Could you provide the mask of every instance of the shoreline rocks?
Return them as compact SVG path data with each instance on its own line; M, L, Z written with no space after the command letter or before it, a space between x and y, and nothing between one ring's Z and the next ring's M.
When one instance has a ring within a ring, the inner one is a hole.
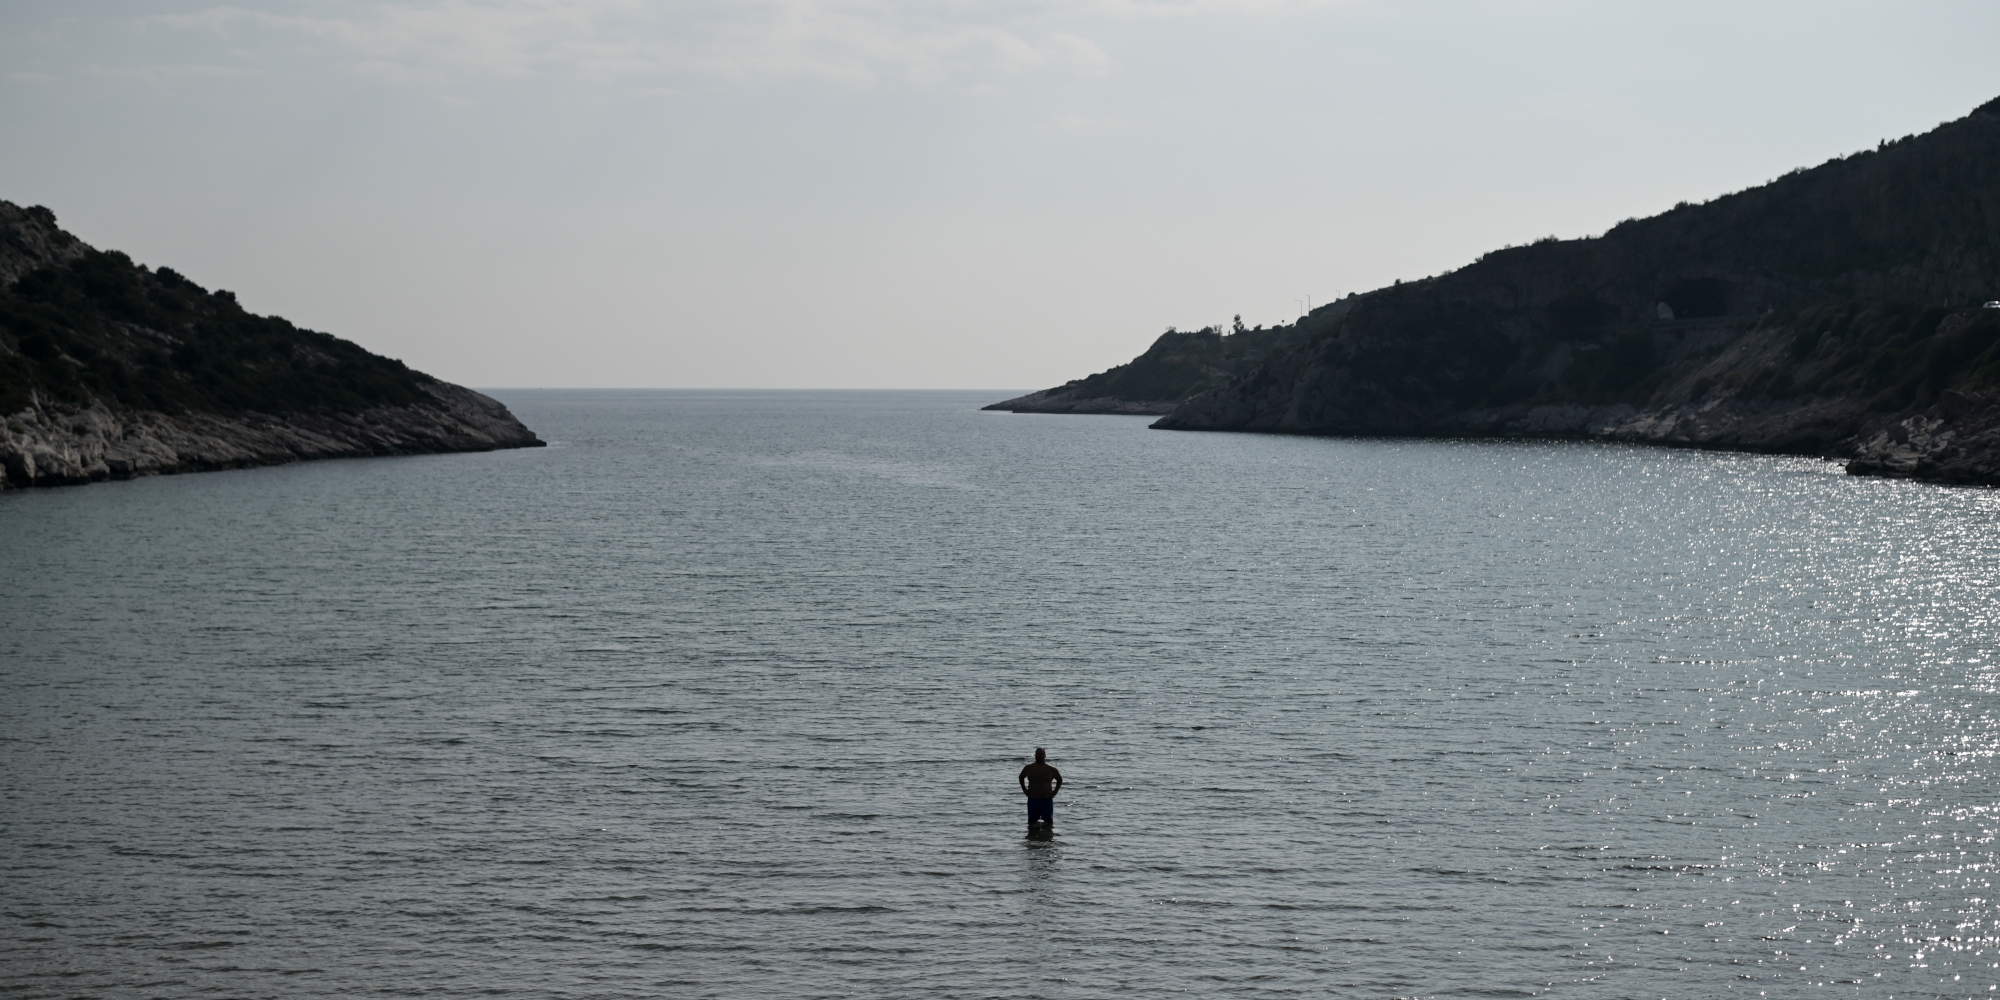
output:
M136 477L264 466L323 459L484 451L545 445L496 401L469 389L437 382L429 402L348 412L273 414L251 412L228 414L117 411L101 405L35 405L0 419L0 489L64 486Z

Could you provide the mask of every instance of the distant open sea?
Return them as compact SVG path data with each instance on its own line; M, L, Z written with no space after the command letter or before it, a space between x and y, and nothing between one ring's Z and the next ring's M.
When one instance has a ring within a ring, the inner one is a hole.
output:
M315 463L0 495L0 988L6 997L1154 997L1968 997L1996 992L2000 961L2000 492L1853 478L1818 460L1584 444L1322 439L1148 431L1145 418L1024 416L977 411L1006 392L539 391L495 392L552 445L543 450ZM1028 840L1014 775L1039 745L1066 774L1053 840Z

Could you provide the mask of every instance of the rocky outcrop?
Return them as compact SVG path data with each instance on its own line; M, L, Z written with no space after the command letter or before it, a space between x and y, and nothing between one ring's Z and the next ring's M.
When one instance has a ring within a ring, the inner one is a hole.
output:
M1134 361L1063 385L987 405L981 409L1026 413L1165 414L1189 397L1224 384L1280 351L1298 343L1298 331L1292 326L1243 328L1240 324L1229 333L1213 327L1195 331L1168 330Z
M1913 478L1939 482L1974 485L2000 485L2000 399L1950 394L1936 406L1877 428L1856 442L1846 469L1854 474Z
M39 268L61 266L87 255L90 248L72 235L58 228L53 212L42 206L24 208L0 200L0 289L10 288L21 276Z
M1868 308L1851 305L1807 310L1788 321L1769 315L1700 332L1672 322L1659 323L1644 340L1625 339L1623 349L1650 359L1637 375L1606 364L1597 374L1640 384L1621 391L1563 381L1589 359L1622 349L1616 343L1584 352L1569 344L1534 352L1511 364L1489 357L1486 378L1470 366L1455 380L1440 375L1448 360L1411 371L1412 359L1386 351L1390 346L1436 360L1445 348L1398 338L1385 345L1361 330L1327 336L1300 355L1188 401L1154 425L1166 429L1221 429L1316 434L1421 435L1593 438L1673 446L1809 454L1848 460L1851 472L1967 484L2000 482L2000 311L1968 306L1956 309Z
M534 447L543 444L497 400L436 379L336 338L242 311L228 292L209 292L168 269L149 270L114 252L98 252L57 228L50 210L0 202L0 488L72 484L145 475L275 464L302 460Z
M1963 119L1712 201L1621 224L1599 237L1505 248L1453 272L1360 295L1298 321L1294 342L1220 384L1192 394L1154 425L1159 428L1339 435L1473 435L1585 437L1681 446L1811 454L1846 460L1852 473L2000 485L2000 308L1987 307L2000 296L2000 100Z
M224 414L115 410L100 404L35 404L0 420L0 479L9 487L65 485L138 476L270 465L316 459L489 450L542 445L500 403L474 391L442 382L425 387L432 398L425 402L341 412L270 414L251 412Z

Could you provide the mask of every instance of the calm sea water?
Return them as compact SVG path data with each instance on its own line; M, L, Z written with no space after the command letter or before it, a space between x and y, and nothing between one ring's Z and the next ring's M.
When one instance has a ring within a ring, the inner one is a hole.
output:
M540 451L323 463L0 495L0 992L10 996L1055 997L1978 996L2000 985L2000 609L2000 492L1849 478L1822 461L1568 444L1354 441L1150 432L1142 419L978 413L993 393L500 392L554 446ZM1015 772L1039 744L1067 776L1053 840L1026 840Z

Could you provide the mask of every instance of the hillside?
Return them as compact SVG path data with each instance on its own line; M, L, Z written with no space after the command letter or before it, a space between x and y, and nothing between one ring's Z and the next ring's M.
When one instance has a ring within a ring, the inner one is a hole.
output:
M148 474L272 464L307 459L531 447L543 444L496 400L412 370L336 337L244 311L229 291L209 291L168 268L146 269L119 252L95 250L58 228L52 211L0 201L0 488L64 484Z
M1293 326L1245 328L1239 326L1228 334L1214 328L1191 331L1166 330L1146 351L1129 363L1063 385L988 405L981 409L1030 413L1165 414L1190 397L1228 383L1231 378L1246 373L1275 352L1296 343L1301 332Z
M2000 483L2000 310L1981 307L2000 296L2000 99L1960 120L1709 202L1621 224L1596 239L1554 240L1496 251L1457 271L1360 295L1300 320L1291 343L1225 383L1193 394L1157 423L1156 427L1316 434L1566 436L1824 455L1848 460L1850 471L1965 483Z

